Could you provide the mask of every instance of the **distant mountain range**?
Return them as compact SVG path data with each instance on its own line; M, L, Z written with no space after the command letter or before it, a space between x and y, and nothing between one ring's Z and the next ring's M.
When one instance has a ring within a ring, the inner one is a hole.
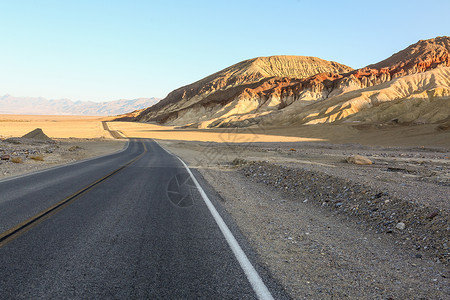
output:
M323 123L420 124L450 122L450 37L444 36L418 42L382 61L357 70L335 62L326 61L315 57L295 56L282 56L260 57L244 61L236 64L189 85L176 89L158 103L146 109L122 116L122 120L146 122L155 122L163 124L199 128L263 126L286 126Z
M63 99L51 100L40 97L16 97L9 95L0 96L0 114L22 114L45 115L80 115L103 116L111 116L118 115L152 106L160 100L159 98L141 98L129 100L123 99L113 101L105 102L79 101L72 101L68 99Z

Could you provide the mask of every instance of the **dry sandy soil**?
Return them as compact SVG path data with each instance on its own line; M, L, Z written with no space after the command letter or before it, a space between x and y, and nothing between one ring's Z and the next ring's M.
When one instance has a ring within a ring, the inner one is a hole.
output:
M287 129L279 128L263 129L259 128L222 130L185 130L148 124L109 122L109 127L129 137L156 138L165 147L185 160L191 168L196 168L224 200L221 204L228 211L257 252L261 261L295 299L450 299L449 270L449 256L450 132L434 125L418 126L326 126L307 126ZM40 126L50 137L82 137L83 133L96 140L61 140L59 146L68 154L73 142L85 142L81 147L91 154L90 145L97 145L107 151L113 150L105 138L110 135L103 131L100 118L61 120L49 118L47 122L40 120L4 121L0 131L0 136L20 136ZM372 165L362 166L345 163L345 158L354 154L364 155L373 161ZM21 128L30 123L29 127L15 134L15 122ZM65 127L66 131L60 132L50 124L58 127ZM120 141L114 150L122 147Z
M36 171L54 166L103 155L117 151L123 148L125 144L125 140L113 140L109 133L104 130L101 122L103 119L96 117L64 116L37 116L15 115L0 115L0 155L10 155L11 158L19 158L24 162L20 163L13 163L12 161L0 160L0 178L4 178ZM20 137L37 128L43 129L44 133L54 140L54 142L49 142L26 140L21 140L20 143L14 143L6 142L7 138L16 137ZM41 157L41 159L32 159L32 157Z
M104 131L101 122L104 118L98 117L72 116L52 116L30 115L0 115L0 138L19 137L37 128L41 128L45 134L52 138L111 138L108 132Z
M261 128L257 127L225 129L178 129L172 126L161 126L152 124L125 122L108 122L110 128L124 133L129 137L140 137L170 140L199 141L207 142L230 143L273 142L326 142L334 144L357 144L375 146L411 146L415 147L430 146L450 147L450 129L441 130L438 125L433 124L429 125L404 126L392 125L330 125L326 124L316 125L309 125L287 128Z
M125 140L99 139L90 139L72 138L70 139L55 139L53 143L46 143L26 141L20 144L12 144L8 142L0 140L0 155L8 154L13 158L21 157L22 163L15 163L11 161L0 160L0 179L4 178L33 172L55 166L69 163L115 152L121 150L125 145ZM42 159L33 159L33 157L42 157Z

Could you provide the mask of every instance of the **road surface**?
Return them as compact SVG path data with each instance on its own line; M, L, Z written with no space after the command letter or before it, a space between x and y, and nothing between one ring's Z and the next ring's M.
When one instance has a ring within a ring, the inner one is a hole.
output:
M70 298L75 299L242 299L270 298L281 299L287 298L282 289L257 262L251 249L234 224L217 202L217 196L197 174L197 178L206 191L204 195L212 201L258 275L268 294L258 292L258 283L250 283L248 271L244 272L235 250L231 248L192 178L180 160L163 149L154 141L133 139L122 152L13 179L0 181L0 299Z

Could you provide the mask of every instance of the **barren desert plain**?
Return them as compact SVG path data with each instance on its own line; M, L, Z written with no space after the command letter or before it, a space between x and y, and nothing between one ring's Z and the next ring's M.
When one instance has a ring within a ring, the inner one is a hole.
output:
M358 298L374 299L381 295L388 295L394 299L446 299L449 294L449 259L450 131L445 126L429 125L313 125L284 128L210 129L183 129L146 123L126 122L110 122L109 118L91 117L0 115L0 154L22 157L23 163L0 161L0 178L5 178L118 151L126 147L126 138L151 138L157 140L165 149L178 156L208 182L206 189L214 190L222 200L221 205L232 218L257 254L261 262L293 298L329 299ZM53 141L35 141L16 139L37 128L41 128ZM370 160L372 164L362 165L348 163L347 158L358 154ZM123 139L115 139L106 129L119 132ZM30 159L34 155L42 155L42 160Z

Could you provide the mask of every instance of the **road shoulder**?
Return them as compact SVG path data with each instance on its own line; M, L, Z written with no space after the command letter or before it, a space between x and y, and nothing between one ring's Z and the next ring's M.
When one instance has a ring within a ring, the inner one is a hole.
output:
M7 155L9 159L0 161L0 179L31 173L49 168L109 154L119 151L125 147L127 140L97 139L87 139L71 138L69 139L56 139L51 143L34 143L30 142L18 144L9 143L0 139L0 155ZM15 163L11 160L14 158L20 158L20 162Z
M318 298L322 299L343 298L425 298L442 299L447 298L450 292L448 283L449 269L434 259L418 255L415 249L409 249L396 241L396 237L371 231L354 219L327 208L319 207L304 199L295 199L275 188L263 183L259 183L244 175L241 169L232 166L229 161L205 159L210 155L201 147L192 147L183 143L166 142L162 144L182 158L193 168L197 169L202 175L220 195L223 200L223 205L257 252L263 263L290 294L294 298ZM240 157L250 156L256 154L239 152ZM221 150L216 148L217 156Z

